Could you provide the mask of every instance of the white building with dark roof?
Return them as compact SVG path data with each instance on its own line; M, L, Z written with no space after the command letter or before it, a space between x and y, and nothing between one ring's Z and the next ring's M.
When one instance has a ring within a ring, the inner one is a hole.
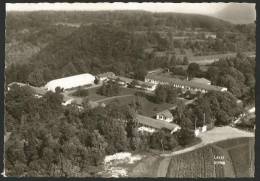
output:
M145 116L138 114L137 113L136 119L137 117L137 121L140 126L142 126L153 129L158 130L162 129L166 129L170 131L171 133L171 134L176 132L177 131L181 129L182 128L178 125L174 123L170 123L165 121L160 121L162 120L155 119Z
M173 121L173 117L172 113L168 110L163 110L165 111L162 111L156 114L156 119L168 122L172 122Z
M211 90L216 91L220 91L222 92L227 91L227 88L213 85L209 85L204 83L200 83L192 81L185 80L181 80L176 78L172 78L161 75L155 74L147 74L147 75L145 78L145 82L149 82L154 84L171 85L176 88L180 88L185 90L196 91L196 92L199 91L203 93L205 93Z
M45 85L45 87L47 90L55 92L55 89L58 87L63 88L65 90L78 87L87 85L94 84L95 76L91 75L92 74L84 73L86 74L81 74L68 77L57 79L50 81Z

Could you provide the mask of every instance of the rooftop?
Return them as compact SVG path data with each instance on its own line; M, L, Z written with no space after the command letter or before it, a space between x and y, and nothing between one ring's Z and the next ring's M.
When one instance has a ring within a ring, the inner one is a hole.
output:
M153 70L148 71L148 74L158 72L163 72L163 69L162 68L158 68Z
M142 86L147 87L151 87L155 85L152 83L142 81L138 80L137 83Z
M167 110L162 111L157 113L157 115L162 115L166 117L167 118L172 118L173 116L171 112L167 109Z
M211 84L211 81L207 79L203 78L197 78L195 77L191 79L192 82L199 83L207 84Z
M194 88L198 88L208 90L222 91L220 90L224 87L222 87L200 83L191 81L176 79L177 78L172 78L164 76L161 74L147 74L146 78L159 81L160 82L166 82L172 84L177 84L185 86L193 87Z
M121 81L128 83L130 83L134 80L126 77L120 76L112 76L114 77L110 77L115 80L118 79Z
M13 82L9 84L8 83L8 87L12 87L13 85L17 85L21 87L23 86L27 86L32 89L34 93L37 94L42 95L46 93L48 91L42 87L35 87L28 84L17 82Z
M154 119L149 117L143 116L138 114L137 117L138 122L144 125L158 129L166 128L167 129L171 131L175 129L177 127L181 127L178 125L173 123L169 123L165 121L159 120Z
M99 77L112 77L116 75L112 72L108 72L104 73L98 74Z

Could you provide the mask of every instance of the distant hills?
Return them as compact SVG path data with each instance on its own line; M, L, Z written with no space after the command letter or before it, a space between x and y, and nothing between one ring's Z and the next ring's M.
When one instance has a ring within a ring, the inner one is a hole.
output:
M247 24L254 23L254 22L256 19L256 13L255 4L241 3L232 3L223 9L211 15L212 16L226 21L230 22L234 24Z

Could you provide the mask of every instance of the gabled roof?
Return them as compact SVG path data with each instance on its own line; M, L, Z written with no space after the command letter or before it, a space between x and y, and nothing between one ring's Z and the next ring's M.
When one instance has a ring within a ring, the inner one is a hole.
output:
M209 84L212 82L210 80L203 78L197 78L195 77L191 79L192 82L199 83Z
M153 70L148 71L148 75L149 74L157 72L163 72L163 69L162 68L158 68Z
M157 115L162 115L166 117L167 118L172 118L173 117L172 113L168 110L163 110L165 111L158 112Z
M166 82L170 84L176 84L190 87L195 88L203 89L207 90L211 90L220 91L224 88L222 87L212 85L204 84L191 81L184 80L168 77L162 75L154 74L146 74L148 75L144 78L155 80L161 82Z
M180 126L176 124L172 123L169 123L165 121L159 120L144 116L138 114L136 117L138 122L142 124L156 129L160 129L165 128L171 131L177 128L180 128Z

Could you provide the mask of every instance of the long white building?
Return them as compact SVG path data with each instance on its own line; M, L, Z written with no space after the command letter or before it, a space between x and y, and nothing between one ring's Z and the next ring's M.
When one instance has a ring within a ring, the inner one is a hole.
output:
M86 74L81 74L68 77L57 79L50 81L45 85L45 87L47 90L55 92L55 89L58 87L63 88L64 90L73 88L90 84L94 84L95 76L91 75L92 74L84 73Z

